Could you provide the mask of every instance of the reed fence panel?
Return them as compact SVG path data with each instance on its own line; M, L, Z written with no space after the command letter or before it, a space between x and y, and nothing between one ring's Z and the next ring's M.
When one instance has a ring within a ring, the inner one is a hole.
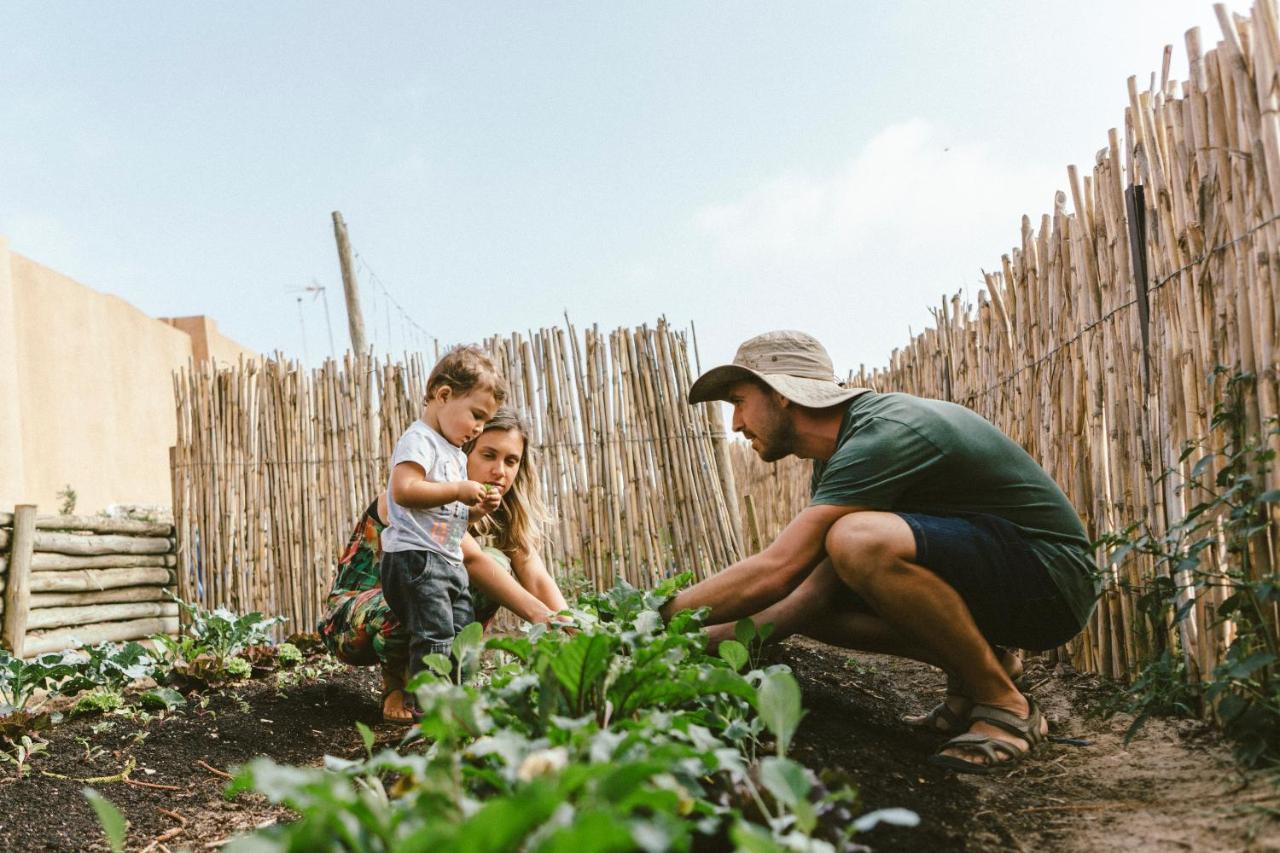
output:
M180 595L203 604L286 615L292 630L310 630L320 614L339 553L359 514L385 485L394 442L418 414L430 368L415 354L397 362L348 357L340 364L331 360L312 372L280 358L218 370L201 363L175 373L178 433L172 464L175 521L180 535ZM484 342L512 386L509 401L531 425L530 455L538 464L544 498L554 522L543 554L555 575L603 589L618 576L643 587L684 568L702 578L742 555L732 477L718 408L684 403L691 380L688 335L663 323L604 333L595 326L580 334L572 325L491 338Z

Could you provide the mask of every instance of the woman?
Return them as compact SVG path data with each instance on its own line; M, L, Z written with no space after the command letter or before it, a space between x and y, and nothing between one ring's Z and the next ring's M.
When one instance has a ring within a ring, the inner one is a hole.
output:
M568 605L539 555L546 513L540 498L536 469L528 453L528 430L514 410L503 408L486 424L481 435L463 447L468 457L468 478L495 486L502 495L498 508L477 521L463 541L463 555L470 582L476 619L487 626L502 605L529 622L545 622ZM329 651L341 660L352 665L381 665L383 684L383 717L386 722L409 723L414 714L406 703L405 680L408 658L407 639L383 597L379 579L380 539L386 516L386 497L383 493L365 510L344 551L318 629Z

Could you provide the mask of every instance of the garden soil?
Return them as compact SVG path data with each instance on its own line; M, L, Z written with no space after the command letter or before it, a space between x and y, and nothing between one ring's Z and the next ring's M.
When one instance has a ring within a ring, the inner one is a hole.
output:
M939 746L939 737L907 729L898 720L902 714L922 711L940 697L941 679L931 668L890 658L859 655L805 641L790 641L774 654L796 670L808 709L793 754L810 766L830 768L860 788L862 809L902 806L918 812L923 822L914 829L880 828L859 839L875 850L1197 850L1280 850L1280 789L1276 780L1236 770L1228 751L1203 725L1182 721L1154 720L1126 747L1126 718L1103 719L1094 712L1112 691L1094 678L1028 666L1028 683L1053 721L1055 735L1080 739L1088 745L1050 744L1030 762L996 777L962 776L927 765L926 757ZM144 721L115 716L71 720L48 731L49 750L34 757L28 776L19 780L10 763L0 767L0 846L16 851L106 849L98 822L81 792L88 777L111 777L135 762L126 780L92 784L129 818L129 850L217 849L228 837L292 817L255 794L225 801L223 772L261 753L292 764L318 765L326 753L353 759L364 751L354 722L373 726L381 743L395 743L403 730L380 722L375 671L340 667L280 690L272 677L211 693L204 708L194 701L185 711Z

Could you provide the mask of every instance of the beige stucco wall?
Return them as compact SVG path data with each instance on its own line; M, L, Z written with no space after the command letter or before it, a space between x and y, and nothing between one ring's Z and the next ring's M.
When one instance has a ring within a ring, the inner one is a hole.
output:
M172 371L194 358L193 337L177 327L150 317L121 299L95 291L14 252L0 240L0 401L0 491L0 512L20 502L35 503L44 511L57 511L57 492L68 484L77 492L77 512L94 512L116 503L171 504L168 453L175 437ZM205 334L200 347L222 361L233 361L247 350L218 334L212 323L199 322Z

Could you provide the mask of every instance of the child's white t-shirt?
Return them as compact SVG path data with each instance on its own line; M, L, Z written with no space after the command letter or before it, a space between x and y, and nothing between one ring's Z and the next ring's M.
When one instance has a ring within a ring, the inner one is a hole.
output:
M469 509L461 501L427 509L400 507L393 498L389 480L387 489L388 523L381 536L381 546L384 551L430 550L459 563L462 559L461 542L466 532L469 519ZM424 469L428 481L438 483L466 480L466 456L461 449L451 444L436 431L420 420L415 420L397 442L392 459L392 469L401 462L414 462Z

